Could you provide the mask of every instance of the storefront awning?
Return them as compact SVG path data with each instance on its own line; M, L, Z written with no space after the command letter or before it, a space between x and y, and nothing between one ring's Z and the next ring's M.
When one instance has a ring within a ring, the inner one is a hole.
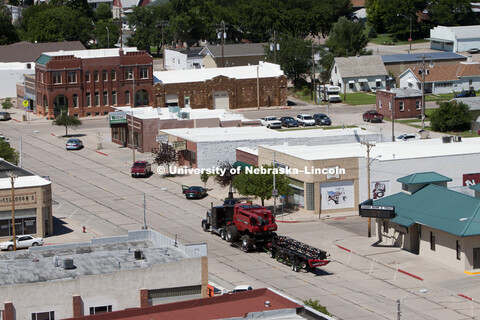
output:
M359 83L365 83L369 81L365 78L361 78L359 79L358 80Z
M352 84L356 83L353 81L355 80L351 80L347 83Z
M383 80L379 78L374 81L378 82L381 82Z
M245 167L251 167L252 165L246 163L241 161L237 161L233 163L232 167L235 168L242 167L240 168L245 169Z

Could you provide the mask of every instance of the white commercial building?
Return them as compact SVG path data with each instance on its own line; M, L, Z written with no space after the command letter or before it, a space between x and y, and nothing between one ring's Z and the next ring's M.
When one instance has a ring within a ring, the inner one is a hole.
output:
M95 238L90 242L47 246L31 248L27 251L7 253L0 256L0 269L5 270L0 278L0 300L3 305L3 319L62 319L140 307L207 296L208 268L205 244L185 246L152 230L129 231L127 236Z
M431 49L453 52L465 52L471 49L480 49L480 25L474 25L472 26L460 26L454 27L442 26L438 26L430 30L430 39Z
M298 168L300 172L293 172L289 176L294 193L289 200L290 204L302 208L309 213L320 214L332 212L356 212L359 203L369 198L376 199L401 191L401 185L396 183L397 179L413 173L434 171L451 178L450 187L454 187L463 192L474 194L465 187L472 184L472 180L480 182L480 138L470 138L457 142L444 143L442 139L432 139L377 143L370 151L370 162L367 166L367 149L365 145L356 143L315 146L304 146L300 145L292 146L278 145L273 147L261 146L258 151L258 165L271 164L274 151L276 161L283 167ZM314 172L313 168L319 169L330 168L339 169L337 173L324 173ZM368 197L368 187L367 178L368 167L370 171L370 197Z
M225 161L232 163L236 161L236 150L239 146L254 149L261 145L281 145L287 147L290 145L303 145L304 150L308 152L313 146L328 145L332 145L337 146L346 143L351 143L362 140L381 141L381 134L369 132L359 128L353 129L322 129L277 131L263 127L230 127L228 128L209 128L187 129L178 129L162 130L163 133L168 134L169 142L178 141L185 141L185 148L182 152L180 164L187 165L199 168L207 168L216 167Z

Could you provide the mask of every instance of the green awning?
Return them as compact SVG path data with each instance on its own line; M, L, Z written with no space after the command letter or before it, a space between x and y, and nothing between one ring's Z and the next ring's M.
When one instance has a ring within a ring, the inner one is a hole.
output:
M241 161L237 161L235 162L234 162L232 166L234 167L232 168L236 168L241 167L243 169L245 169L245 167L251 167L252 165Z

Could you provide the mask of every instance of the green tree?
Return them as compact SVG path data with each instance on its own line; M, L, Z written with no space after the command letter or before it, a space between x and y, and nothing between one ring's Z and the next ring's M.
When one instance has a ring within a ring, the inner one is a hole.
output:
M101 3L97 8L95 12L94 11L95 20L98 21L102 20L105 21L109 21L113 19L113 16L112 11L109 5L105 3Z
M115 22L111 21L100 20L95 23L94 33L98 48L107 48L112 47L116 43L119 36L119 27Z
M219 168L223 170L224 170L224 174L220 173L219 174L215 176L214 181L219 184L222 188L229 187L229 193L228 198L233 198L233 184L236 173L233 169L233 165L229 162L225 161L220 164Z
M334 26L329 38L326 42L326 46L328 47L331 54L336 57L345 57L357 55L367 55L372 54L372 50L365 50L369 40L365 34L365 26L361 23L351 21L342 16Z
M307 40L287 35L280 38L279 42L281 50L277 51L276 63L281 65L282 70L284 71L286 76L292 80L296 88L300 89L302 85L302 79L304 83L304 75L310 71L311 65L311 57L312 59L311 50L312 42ZM273 62L273 52L268 50L267 51L267 60Z
M12 16L10 10L4 5L0 5L0 45L5 45L13 43L18 41L18 35L16 30L12 23Z
M316 300L309 299L303 301L304 304L311 307L316 310L328 316L330 316L332 315L328 312L326 307L320 304L320 302L317 298Z
M446 132L450 131L457 132L461 132L470 129L470 120L469 109L468 105L462 102L452 101L447 101L439 103L439 108L435 109L432 113L430 117L430 122L431 126L434 131Z
M278 168L274 169L273 165L265 165L260 168L253 166L253 169L265 169L266 173L247 173L245 169L241 174L235 176L233 183L239 194L246 196L255 196L255 198L260 198L263 206L265 200L269 200L272 196L273 188L273 174L274 170L278 170ZM276 171L275 178L275 187L278 191L278 195L287 195L291 193L291 190L289 186L289 181L285 174Z
M9 143L3 140L0 140L0 158L2 158L9 162L14 164L17 165L19 161L19 154L16 150L11 147Z
M479 19L472 10L471 2L467 0L438 0L436 1L428 2L427 8L429 12L431 19L431 24L435 26L438 25L451 26L474 25L478 23Z
M203 171L200 176L200 178L204 185L204 188L206 188L206 185L210 177L210 175L205 171Z
M64 126L66 131L65 136L69 135L68 134L68 127L74 126L75 127L82 125L82 121L76 117L68 115L67 113L61 113L61 115L60 115L53 120L52 125L60 126Z
M14 105L13 104L10 97L7 97L1 104L3 109L7 110L13 108Z

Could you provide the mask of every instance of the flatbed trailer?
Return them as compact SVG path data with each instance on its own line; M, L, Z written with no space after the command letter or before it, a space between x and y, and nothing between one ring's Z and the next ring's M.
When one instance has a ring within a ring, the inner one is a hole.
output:
M309 271L313 271L316 267L325 266L331 261L328 259L329 255L324 251L288 237L284 236L275 236L268 245L268 252L270 257L277 259L277 261L283 262L291 266L291 269L296 272L302 269Z

